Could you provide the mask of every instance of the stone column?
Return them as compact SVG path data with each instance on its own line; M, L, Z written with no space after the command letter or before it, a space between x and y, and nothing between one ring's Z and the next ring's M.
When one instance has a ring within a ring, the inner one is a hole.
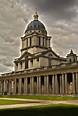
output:
M16 94L16 90L17 86L16 87L17 83L16 85L16 78L14 81L14 94Z
M76 93L75 88L75 73L72 73L72 81L73 79L72 83L73 89L73 94L75 94Z
M44 92L46 95L47 87L47 76L44 76Z
M53 75L52 78L52 84L53 94L55 94L55 75Z
M4 79L4 92L6 91L6 84L5 83L6 83Z
M2 80L1 82L1 87L0 85L1 89L0 87L0 93L2 94L3 93L2 90Z
M28 38L28 48L30 45L30 38Z
M58 84L57 75L55 75L55 93L58 94Z
M0 92L2 95L2 84L0 80Z
M24 94L26 94L26 78L24 78Z
M67 78L67 74L65 74L65 92L67 95L68 91L68 85Z
M49 76L45 77L47 78L47 85L46 83L47 89L47 95L49 92Z
M37 77L37 95L39 92L39 77Z
M20 78L19 81L18 93L19 94L21 94L22 86L21 87L22 83L22 78Z
M4 84L4 92L7 92L7 80L3 80L5 81Z
M9 88L8 94L10 94L10 88L11 90L10 86L11 82L10 84L11 80L8 80L8 90Z
M41 76L39 76L39 94L41 94Z
M76 92L78 95L78 72L76 72Z
M34 77L30 78L32 79L32 95L34 92Z
M14 81L12 79L12 94L14 91Z
M64 82L64 74L62 74L62 93L63 95L65 91L64 90L65 85Z
M30 77L30 94L32 94L32 77Z

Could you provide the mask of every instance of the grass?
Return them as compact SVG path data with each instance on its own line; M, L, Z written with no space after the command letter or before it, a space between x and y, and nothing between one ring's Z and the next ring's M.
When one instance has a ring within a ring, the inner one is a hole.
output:
M78 100L78 97L67 97L61 96L63 97L57 96L31 96L19 95L15 95L9 96L11 95L7 96L0 96L0 97L7 98L19 98L28 99L32 99L45 100L55 100L59 101L64 100Z
M0 105L4 105L17 104L21 104L32 103L36 103L38 102L30 101L26 101L14 100L6 100L0 99Z
M59 104L61 105L55 105L41 106L32 107L22 108L8 109L0 110L0 115L3 116L7 115L8 116L77 116L78 114L78 106L70 105L65 105Z

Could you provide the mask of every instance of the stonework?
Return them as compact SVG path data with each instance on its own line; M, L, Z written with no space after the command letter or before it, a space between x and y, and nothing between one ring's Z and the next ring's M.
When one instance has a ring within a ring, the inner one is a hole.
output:
M25 34L22 38L21 36L22 46L22 47L20 51L21 52L21 56L18 58L14 60L15 68L15 70L10 73L6 73L1 75L0 78L0 94L6 94L21 95L19 94L28 95L34 95L34 94L38 95L42 94L47 95L77 95L78 93L78 66L77 55L73 53L72 49L71 52L68 54L67 54L66 58L61 57L56 54L52 49L50 46L50 42L51 38L50 36L47 36L47 32L43 23L42 23L38 20L38 16L37 11L34 15L34 20L29 23L26 30L25 29Z

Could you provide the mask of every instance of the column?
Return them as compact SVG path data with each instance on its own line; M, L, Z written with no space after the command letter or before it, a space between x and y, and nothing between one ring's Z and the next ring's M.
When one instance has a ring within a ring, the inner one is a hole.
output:
M53 94L55 94L55 75L53 75L52 78L52 84Z
M43 46L43 38L41 38L41 46Z
M1 95L2 93L2 80L1 82Z
M27 94L28 93L27 88L28 90L27 86L28 88L27 79L27 78L28 77L24 78L24 94Z
M28 81L27 80L28 78L26 76L26 95L28 92Z
M6 88L5 83L5 79L4 82L4 94L6 90L5 91Z
M78 72L76 72L76 92L78 95Z
M41 76L39 76L39 94L41 94Z
M28 38L28 47L30 47L30 38Z
M68 91L68 85L67 78L67 74L65 74L65 92L67 95Z
M72 73L72 78L73 82L72 80L73 84L72 82L73 90L73 94L75 94L75 73Z
M0 81L0 92L2 95L2 81Z
M44 76L44 92L46 95L47 87L47 76Z
M32 92L32 77L30 77L30 95Z
M62 94L64 94L64 85L65 87L64 82L64 74L62 74Z
M20 78L19 81L18 93L19 94L21 94L21 90L22 86L21 88L22 78Z
M16 94L16 87L17 89L16 82L16 78L14 81L14 94Z
M49 92L49 76L45 77L47 78L47 86L46 84L47 88L47 95Z
M57 75L55 75L55 93L58 94L58 84Z
M26 94L26 78L24 78L24 94Z
M39 92L39 77L37 77L37 95Z
M14 86L14 81L12 79L12 89L11 91L13 94L14 88L13 84Z
M34 94L34 77L30 78L32 79L32 94Z
M8 93L9 92L10 95L11 87L10 89L11 84L10 86L11 82L11 80L8 80L9 89Z

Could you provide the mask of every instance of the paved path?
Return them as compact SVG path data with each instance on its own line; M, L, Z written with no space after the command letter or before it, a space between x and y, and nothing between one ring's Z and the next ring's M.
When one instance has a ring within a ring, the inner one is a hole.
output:
M44 105L55 104L65 104L78 105L78 100L74 100L62 101L58 101L44 100L39 100L29 99L25 99L11 98L0 98L0 99L11 100L15 100L26 101L30 101L35 102L37 103L33 103L19 104L5 105L0 105L0 109L4 109L13 108L25 107L36 106Z

